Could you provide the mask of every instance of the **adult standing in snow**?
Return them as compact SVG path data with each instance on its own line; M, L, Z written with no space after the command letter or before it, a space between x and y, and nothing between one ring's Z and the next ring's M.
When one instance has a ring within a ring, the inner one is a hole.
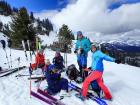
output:
M11 39L8 39L7 43L8 41L8 47L11 48L12 44L12 43Z
M78 40L77 40L74 53L78 54L77 55L77 62L79 66L80 74L80 75L83 79L84 81L84 78L88 76L88 71L83 71L83 69L87 67L87 61L88 53L90 49L90 44L91 44L89 40L83 36L82 32L80 30L79 32L78 30L77 35Z
M112 95L110 93L108 89L104 84L102 80L102 76L104 69L103 64L103 60L114 62L119 64L120 63L122 62L119 60L117 60L103 53L99 50L98 49L97 45L93 44L92 46L91 44L91 50L93 54L92 57L92 61L91 70L92 70L91 74L87 77L83 83L82 92L81 98L84 100L85 99L86 99L88 88L89 84L93 81L96 80L99 86L103 91L105 95L105 98L109 100L113 99L112 98Z
M1 43L4 50L6 46L6 44L5 40L1 40Z

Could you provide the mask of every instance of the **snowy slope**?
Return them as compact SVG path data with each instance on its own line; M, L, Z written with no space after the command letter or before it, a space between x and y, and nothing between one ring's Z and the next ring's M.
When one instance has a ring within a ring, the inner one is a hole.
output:
M41 40L43 41L42 44L43 45L47 45L54 44L52 43L58 41L58 37L56 32L52 31L49 33L49 36L45 35L38 35Z
M118 64L108 62L104 62L105 66L104 79L105 84L108 86L113 96L113 100L112 102L108 102L109 105L140 105L139 99L140 97L140 85L138 84L140 79L140 75L139 77L140 72L140 68L130 66L121 64L118 65ZM30 100L29 89L29 84L28 77L22 77L16 78L15 75L17 75L16 73L12 75L11 75L8 77L0 78L0 105L19 105L20 102L20 105L46 105L45 103L33 97ZM75 98L74 93L72 93L72 97L68 98L64 98L62 101L68 105L97 105L96 103L91 100L85 102L81 102L79 99ZM29 60L28 63L25 59L24 51L12 50L12 59L14 59L18 57L21 57L21 61L20 65L29 65ZM5 54L1 48L0 49L0 66L1 66L5 68L8 67L2 63L6 62L5 55ZM68 65L72 64L73 63L77 65L76 62L76 58L75 54L71 53L73 54L68 54ZM52 60L53 56L56 53L50 50L46 49L45 52L45 56L51 60ZM25 70L20 71L20 74L28 74L28 69L23 69ZM90 66L91 60L91 53L89 53L88 62L88 66ZM41 83L41 87L47 86L46 85L46 81L44 81ZM36 84L32 82L32 86L35 90L36 87ZM18 63L19 62L16 62L12 64L16 67ZM7 52L9 52L9 49L7 49ZM65 74L62 75L65 76ZM56 96L57 98L59 97L57 96Z
M8 23L12 21L12 20L10 16L8 16L0 15L0 21L4 24L10 24Z

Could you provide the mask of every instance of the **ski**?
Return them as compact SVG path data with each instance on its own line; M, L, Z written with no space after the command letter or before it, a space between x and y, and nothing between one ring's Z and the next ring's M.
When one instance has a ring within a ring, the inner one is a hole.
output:
M50 105L54 105L52 101L49 99L47 99L36 93L32 91L31 90L31 95L37 98L37 99L41 99L40 100L45 102L46 103Z
M53 101L54 105L66 105L59 100L50 95L46 92L42 91L44 90L38 89L37 92L50 99Z
M12 69L6 72L1 74L0 77L2 77L9 76L9 75L14 73L27 67L25 66L23 66L18 68Z
M28 62L28 59L26 49L24 40L22 40L22 44L25 54L26 59Z
M30 55L30 59L32 62L32 56L31 52L30 43L28 39L27 42L27 43Z
M107 105L107 103L103 100L98 97L97 97L91 93L89 91L88 93L88 98L92 99L94 101L100 105ZM67 84L69 85L69 87L78 92L81 91L81 88L71 83Z
M32 77L28 78L28 80L33 79L41 79L39 80L46 78L42 76L40 77Z
M36 83L40 82L46 79L44 78L40 79L38 79L34 81Z

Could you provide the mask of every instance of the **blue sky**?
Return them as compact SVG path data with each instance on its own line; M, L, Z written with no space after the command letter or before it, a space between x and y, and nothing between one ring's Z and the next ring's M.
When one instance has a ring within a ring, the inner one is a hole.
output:
M121 5L123 5L123 4L134 4L134 3L137 3L140 2L140 0L116 0L116 2L113 2L111 5L109 5L109 7L108 7L109 9L116 9L116 8L119 8ZM115 0L114 0L115 1Z
M66 6L69 2L71 0L4 0L7 1L9 4L10 2L10 5L17 7L17 8L25 6L29 11L38 12L44 10L57 10L55 9L59 10L65 7L66 7ZM130 4L140 2L140 0L113 0L117 2L113 2L111 5L110 4L108 8L111 9L115 9L119 7L123 4Z
M53 10L58 9L58 10L63 8L68 4L68 0L4 0L6 1L12 6L17 7L17 8L25 6L29 11L38 12L44 10Z

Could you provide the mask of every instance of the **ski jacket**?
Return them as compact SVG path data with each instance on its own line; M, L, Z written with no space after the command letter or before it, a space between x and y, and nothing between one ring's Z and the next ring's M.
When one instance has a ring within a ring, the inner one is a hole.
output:
M43 53L41 54L37 53L35 60L35 63L38 64L45 64L45 58Z
M48 85L49 92L50 91L53 93L58 93L56 92L60 91L60 87L58 86L59 84L60 79L61 81L61 74L52 72L52 71L54 67L54 65L49 65L47 68L47 70L45 70L45 75Z
M62 56L61 55L57 57L54 57L53 60L53 64L59 69L63 69L64 67L63 63L64 61Z
M99 50L98 50L94 52L93 53L92 58L92 62L91 66L92 70L96 70L102 72L103 72L104 68L103 64L103 60L114 62L115 62L115 59L103 53Z
M91 47L91 43L90 42L87 38L83 37L82 39L77 40L75 48L75 50L77 50L81 48L83 49L83 53L82 54L87 56L88 55L88 51L89 51Z

